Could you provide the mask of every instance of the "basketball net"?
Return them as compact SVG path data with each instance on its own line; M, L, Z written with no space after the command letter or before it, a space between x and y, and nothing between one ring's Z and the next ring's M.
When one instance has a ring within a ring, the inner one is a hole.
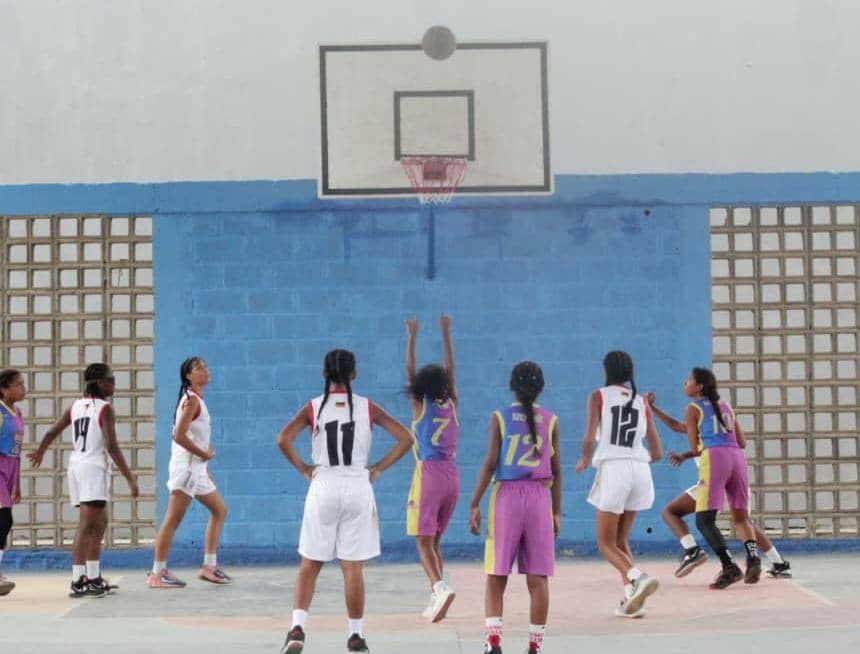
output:
M399 160L412 186L419 198L421 204L446 204L450 202L457 188L463 179L466 171L467 163L466 158L444 157L412 157Z

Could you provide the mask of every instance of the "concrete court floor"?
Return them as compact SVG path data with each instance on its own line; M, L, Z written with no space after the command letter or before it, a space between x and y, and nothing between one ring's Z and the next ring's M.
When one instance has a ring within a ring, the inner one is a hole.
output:
M795 556L791 561L796 574L792 580L773 580L764 576L757 586L736 585L724 591L709 591L706 586L717 570L713 559L681 581L673 577L674 560L642 560L640 567L661 579L661 589L647 601L648 616L640 620L618 619L611 613L620 596L620 585L608 564L592 559L561 562L551 583L551 609L544 653L657 654L714 654L760 652L833 654L860 650L860 555ZM215 587L196 580L193 570L176 570L190 582L185 590L158 591L145 588L143 571L116 570L110 577L122 586L116 595L101 599L73 600L66 597L68 574L61 572L15 574L16 590L0 600L0 650L5 654L100 652L186 654L277 653L289 623L294 567L229 569L236 581L232 587ZM419 618L427 599L424 577L417 564L368 565L366 633L372 654L453 654L482 652L483 580L481 564L451 564L449 577L458 594L447 619L433 626ZM346 627L339 570L332 565L323 570L308 624L307 654L345 653ZM528 617L524 577L512 576L508 586L503 647L506 654L524 652Z

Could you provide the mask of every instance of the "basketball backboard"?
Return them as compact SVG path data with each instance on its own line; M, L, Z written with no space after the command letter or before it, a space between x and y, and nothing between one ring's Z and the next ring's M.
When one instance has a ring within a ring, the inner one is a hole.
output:
M466 158L468 167L457 194L535 194L552 192L549 145L547 70L547 44L543 42L512 42L508 43L458 43L454 52L442 59L430 58L420 44L362 45L324 45L319 48L321 111L322 165L319 192L321 198L404 195L415 194L399 162L403 158L437 156Z

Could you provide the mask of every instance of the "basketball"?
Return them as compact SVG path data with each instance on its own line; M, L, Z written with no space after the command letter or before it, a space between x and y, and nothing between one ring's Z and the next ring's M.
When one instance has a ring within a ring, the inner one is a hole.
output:
M422 47L426 55L435 60L444 60L450 57L456 49L456 39L453 33L449 28L442 26L432 26L425 33L422 40Z

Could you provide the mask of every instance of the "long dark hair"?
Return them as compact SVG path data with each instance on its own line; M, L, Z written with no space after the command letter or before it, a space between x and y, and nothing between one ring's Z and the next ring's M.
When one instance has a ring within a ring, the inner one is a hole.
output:
M516 364L512 370L510 380L510 389L524 408L528 425L533 440L535 453L540 456L541 450L538 446L538 438L533 404L544 388L544 376L541 368L537 363L530 361L523 361Z
M412 380L407 386L407 392L415 401L420 401L426 398L431 401L441 403L451 398L453 394L450 376L447 369L443 366L436 364L428 364L419 369Z
M325 354L323 372L325 383L323 398L318 411L320 415L329 397L331 384L339 384L345 386L347 392L350 420L353 421L353 396L351 386L351 378L355 370L356 364L355 356L351 351L343 349L334 349ZM319 421L315 429L319 430Z
M702 386L702 393L709 401L722 427L728 431L728 428L723 418L719 404L720 396L717 390L717 383L716 378L711 369L696 367L692 369L692 374L696 384Z
M623 384L629 382L633 394L625 407L631 408L637 394L636 384L634 378L634 367L633 360L627 352L616 350L607 353L603 359L606 381L606 385Z
M179 370L181 384L174 411L174 422L180 404L187 391L190 386L190 382L186 376L191 372L195 365L201 362L202 358L198 356L193 356L185 359L182 363Z
M110 371L110 367L104 363L96 363L88 365L84 372L85 395L102 399L106 399L99 385L99 381L105 379Z

